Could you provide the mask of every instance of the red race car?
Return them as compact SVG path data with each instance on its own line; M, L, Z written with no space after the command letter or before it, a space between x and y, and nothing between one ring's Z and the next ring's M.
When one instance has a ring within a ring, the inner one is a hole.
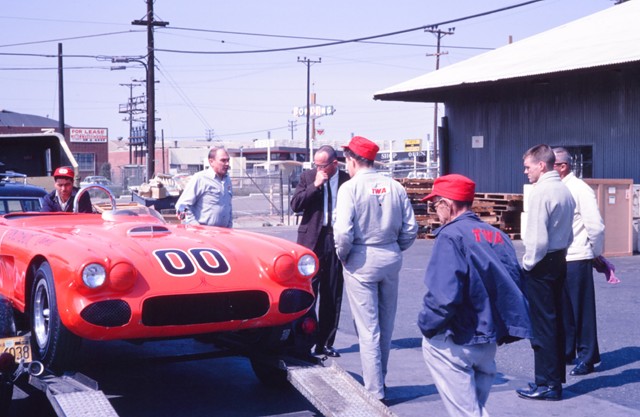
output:
M310 281L318 269L318 260L312 251L289 241L256 233L223 228L167 224L156 211L143 206L119 210L111 197L112 208L100 214L57 213L11 213L0 217L0 293L14 309L19 329L30 330L33 357L55 372L70 367L82 339L102 340L163 338L214 333L240 333L247 329L255 340L255 330L283 329L305 316L315 302ZM289 330L274 337L281 342L291 334ZM314 325L305 324L311 332Z

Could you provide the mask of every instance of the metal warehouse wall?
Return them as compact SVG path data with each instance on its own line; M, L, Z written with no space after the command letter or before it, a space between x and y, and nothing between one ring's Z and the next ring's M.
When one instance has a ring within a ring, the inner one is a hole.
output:
M640 183L640 63L623 67L600 69L596 72L578 74L574 72L542 79L504 82L492 87L474 88L468 87L451 95L445 100L449 131L449 172L467 175L476 181L478 192L521 193L523 184L529 182L523 172L522 155L530 147L540 143L546 143L552 146L593 146L593 178L631 178L636 183ZM472 148L472 136L483 136L483 148Z

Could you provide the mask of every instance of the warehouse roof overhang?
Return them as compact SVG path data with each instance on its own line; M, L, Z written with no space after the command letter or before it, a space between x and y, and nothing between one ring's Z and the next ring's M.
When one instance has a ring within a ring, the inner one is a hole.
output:
M555 75L567 73L590 71L634 63L640 63L640 28L638 21L640 14L640 0L632 0L550 30L410 80L390 87L374 94L376 100L428 102L444 101L448 94L463 89L526 79L550 78Z

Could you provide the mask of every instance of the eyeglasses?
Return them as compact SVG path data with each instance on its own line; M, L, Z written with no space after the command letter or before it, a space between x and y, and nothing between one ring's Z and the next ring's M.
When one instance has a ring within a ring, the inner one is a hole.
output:
M563 163L554 163L554 165L552 166L556 167L568 164L565 162L561 162Z
M437 209L440 204L441 203L445 201L444 199L440 199L434 202L431 202L430 201L429 206L433 211L437 210Z
M333 164L333 163L336 160L332 161L331 161L325 164L316 164L314 163L312 164L314 168L319 169L324 169Z

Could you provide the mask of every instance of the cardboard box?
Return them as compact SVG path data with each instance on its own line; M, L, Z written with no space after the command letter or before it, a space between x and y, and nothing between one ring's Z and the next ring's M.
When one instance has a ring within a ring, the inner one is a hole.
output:
M152 186L151 189L151 197L155 199L159 199L167 197L167 191L165 187L160 184L157 186Z

